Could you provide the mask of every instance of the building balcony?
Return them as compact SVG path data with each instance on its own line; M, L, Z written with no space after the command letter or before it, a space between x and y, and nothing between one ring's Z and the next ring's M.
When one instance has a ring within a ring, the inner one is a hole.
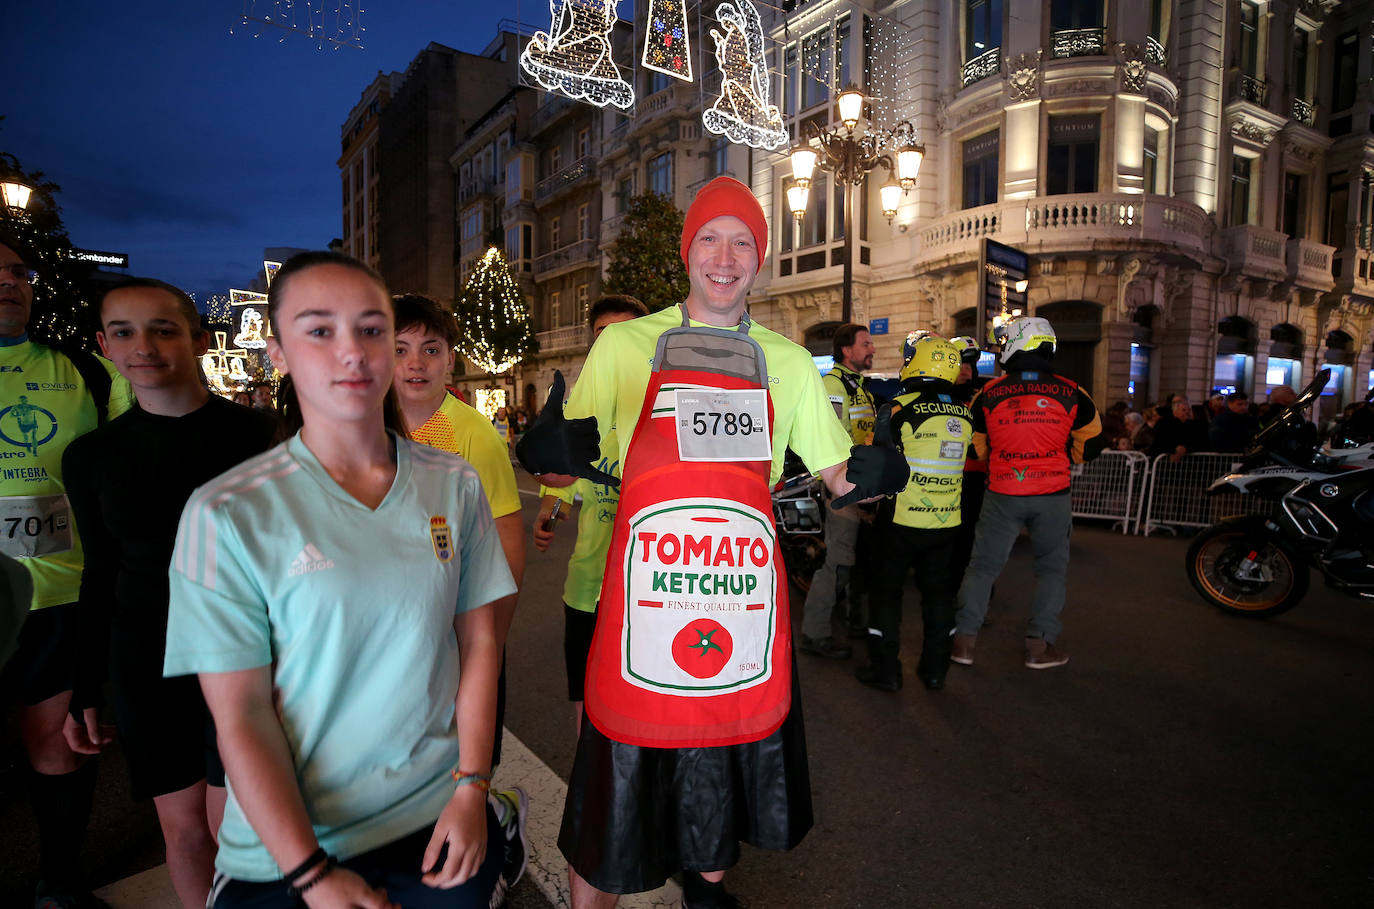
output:
M916 262L927 271L968 263L977 259L981 240L987 237L1034 254L1047 254L1100 251L1125 251L1149 246L1166 247L1171 253L1201 263L1206 257L1207 214L1194 204L1162 196L1106 193L1046 196L965 209L932 221L920 230L921 246Z
M1292 99L1290 115L1293 120L1309 127L1315 127L1316 117L1316 104L1309 100L1296 97Z
M535 281L542 281L570 271L599 263L600 256L596 239L584 239L536 257L533 264L533 273Z
M562 192L584 183L596 176L597 157L587 155L539 182L535 189L535 204L543 204L550 201Z
M961 73L961 85L965 88L983 79L1000 73L1002 65L1000 47L994 47L965 63Z
M1218 235L1218 253L1226 259L1233 274L1246 278L1278 282L1287 279L1289 268L1285 247L1287 236L1283 233L1256 225L1237 225L1220 231Z
M1152 36L1147 36L1146 45L1146 54L1147 64L1163 68L1167 63L1167 50L1163 44Z
M531 118L531 134L537 134L575 109L578 105L572 99L560 94L549 92L545 96L545 101L536 109Z
M1238 76L1235 89L1235 96L1240 100L1252 103L1262 107L1267 106L1268 85L1267 81L1241 72Z
M1304 239L1296 238L1287 240L1286 249L1288 280L1295 286L1302 289L1325 293L1331 291L1335 285L1332 267L1333 256L1335 248Z
M543 355L571 351L586 351L590 345L587 326L583 325L574 325L561 327L550 330L538 332L536 338L539 344L539 353Z
M468 203L480 197L487 196L495 196L498 189L496 182L491 179L483 179L479 180L471 180L460 187L458 193L458 200L459 206L464 206Z
M1051 57L1057 59L1085 56L1100 56L1106 54L1106 27L1094 27L1092 28L1062 29L1053 32L1051 38Z

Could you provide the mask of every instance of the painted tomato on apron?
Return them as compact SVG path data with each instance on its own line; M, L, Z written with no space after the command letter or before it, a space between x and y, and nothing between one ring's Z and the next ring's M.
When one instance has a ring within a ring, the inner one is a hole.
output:
M768 487L773 416L763 352L749 335L747 315L737 330L689 326L685 324L660 336L651 377L622 471L621 498L609 552L588 667L585 705L590 720L612 740L648 747L715 746L757 741L777 730L790 709L791 653L789 610Z

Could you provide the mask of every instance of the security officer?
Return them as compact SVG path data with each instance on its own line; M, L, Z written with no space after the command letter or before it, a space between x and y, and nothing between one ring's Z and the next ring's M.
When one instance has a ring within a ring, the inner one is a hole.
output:
M825 526L826 560L814 576L804 605L801 652L833 659L845 659L851 655L851 648L835 641L832 632L832 613L837 603L848 594L850 625L854 624L857 598L851 584L862 521L860 505L854 504L841 509L829 509ZM834 366L823 378L827 393L839 419L856 445L871 444L875 417L874 400L861 373L872 367L875 348L868 330L859 324L850 323L839 326L833 337Z
M893 402L891 430L912 471L905 489L898 493L894 507L882 510L875 535L875 555L870 583L869 664L855 670L859 682L892 693L902 687L902 670L899 658L902 587L913 564L921 597L924 634L917 675L929 690L942 690L950 661L950 636L953 631L957 582L952 559L959 532L964 464L972 430L968 408L957 400L953 383L960 369L959 351L949 341L931 336L916 341L912 356L901 372L902 392Z

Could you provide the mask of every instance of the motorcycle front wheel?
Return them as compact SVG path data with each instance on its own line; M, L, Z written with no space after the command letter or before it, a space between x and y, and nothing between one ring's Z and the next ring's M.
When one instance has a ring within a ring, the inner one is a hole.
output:
M1297 556L1275 539L1246 528L1223 525L1206 528L1195 537L1188 549L1186 567L1190 582L1202 597L1224 612L1251 617L1267 617L1277 615L1297 605L1306 593L1309 583L1308 568Z

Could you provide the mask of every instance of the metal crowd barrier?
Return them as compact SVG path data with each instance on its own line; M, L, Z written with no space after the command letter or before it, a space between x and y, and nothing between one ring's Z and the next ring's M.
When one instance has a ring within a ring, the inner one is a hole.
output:
M1147 480L1141 487L1136 532L1145 535L1158 531L1173 533L1180 527L1205 528L1230 514L1271 514L1275 503L1265 499L1228 490L1212 495L1207 490L1216 479L1234 470L1240 462L1240 455L1233 453L1190 453L1173 463L1165 453L1155 457L1149 467Z
M1113 529L1119 526L1123 534L1129 533L1138 522L1141 490L1149 470L1149 459L1143 453L1131 451L1105 450L1087 464L1074 465L1071 472L1071 490L1072 513L1074 517L1113 520Z

